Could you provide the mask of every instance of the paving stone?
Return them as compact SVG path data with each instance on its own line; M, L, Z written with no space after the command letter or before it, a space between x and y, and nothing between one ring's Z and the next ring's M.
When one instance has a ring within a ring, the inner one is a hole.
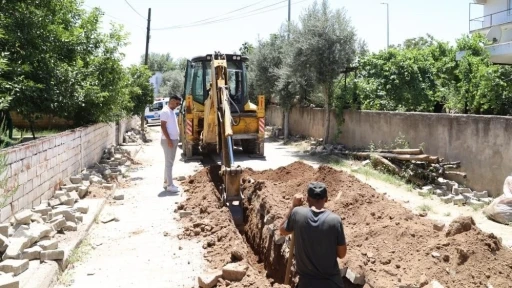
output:
M20 238L24 239L28 242L28 246L30 246L39 240L39 237L36 230L32 230L27 226L21 226L20 228L16 230L16 231L10 239L11 240L15 239L16 238ZM20 251L24 250L27 247L23 247Z
M9 259L4 261L0 262L0 271L4 272L5 273L13 273L15 277L16 276L22 273L28 269L29 267L29 261L27 260L21 260Z
M106 190L112 191L115 190L115 184L102 184L102 188Z
M435 195L439 197L443 197L446 196L446 191L438 189L437 188L434 192Z
M31 222L31 218L33 214L33 212L29 210L24 210L14 215L13 220L15 224L30 224Z
M66 224L66 219L62 218L59 219L55 221L52 220L51 225L54 231L58 231L62 229Z
M40 257L40 252L44 250L42 248L38 246L33 246L35 247L28 248L23 251L22 254L21 258L25 260L29 260L39 259Z
M421 189L423 190L417 190L418 195L421 196L425 197L431 195L430 191L429 190L425 190Z
M113 197L114 200L124 200L124 195L125 194L118 192L117 191Z
M83 214L87 214L89 209L89 205L87 203L83 202L79 202L75 204L74 208L75 208L77 212L79 212Z
M488 195L488 191L485 191L481 192L474 192L474 197L478 199L486 198L490 197Z
M222 277L222 271L218 271L206 273L198 277L198 283L199 287L204 288L211 288L216 286L220 277Z
M49 207L54 207L61 204L61 201L58 199L57 199L54 198L50 199L48 203Z
M10 274L3 274L5 275L0 275L0 288L18 288L20 287L19 282L20 281L16 279Z
M72 207L76 201L75 200L75 199L67 197L67 199L61 203L67 206L71 206Z
M81 184L82 180L82 177L80 176L72 176L69 178L71 183L74 184Z
M80 200L80 198L77 192L73 191L72 192L68 192L66 196L67 196L72 199L75 201L73 202L76 202ZM68 206L72 206L74 205L70 205Z
M433 186L429 185L428 186L424 186L423 185L422 190L428 191L430 194L433 193L434 189Z
M44 224L38 223L31 223L29 232L30 231L40 240L41 238L49 236L52 231L52 229L48 226Z
M75 216L77 221L84 223L83 222L83 215L81 214L76 214Z
M41 205L33 208L32 211L33 213L38 214L42 216L46 216L52 209L46 204L45 206Z
M459 188L455 187L452 189L452 193L456 195L468 194L472 194L470 195L473 196L473 193L470 188Z
M483 198L479 199L480 201L485 203L487 205L491 204L494 200L494 199L489 197L487 198Z
M43 251L54 250L58 249L58 244L60 243L56 240L52 239L51 240L47 240L39 241L40 242L36 243L37 247L41 248Z
M61 229L64 231L77 231L77 226L75 222L67 221L65 226Z
M453 198L453 203L454 205L458 205L460 206L466 203L465 199L462 195L458 195Z
M88 191L88 187L84 185L85 186L80 186L78 189L78 194L80 199L84 198Z
M64 250L60 249L56 249L58 250L54 250L42 251L40 257L41 261L54 260L60 260L64 259Z
M472 199L467 202L468 205L476 208L484 208L486 204L483 202L476 200Z
M60 191L56 191L53 197L56 199L57 199L61 197L66 195L66 193L69 193L67 191L59 190Z
M346 272L346 273L345 277L350 280L353 284L364 285L365 283L365 277L356 273L349 268L348 268Z
M5 236L3 237L8 237L10 225L9 223L2 223L4 224L0 224L0 235Z
M67 208L61 207L63 208L58 207L60 208L55 209L50 213L52 216L52 218L56 218L54 217L57 216L62 215L65 219L67 221L76 222L76 218L73 212L74 212L74 209L72 208Z
M470 201L471 200L476 200L476 198L475 198L473 193L465 193L461 194L464 198L466 202Z
M241 281L244 277L246 274L248 269L248 265L243 263L238 262L236 263L230 263L223 267L222 269L222 273L223 279L231 281Z

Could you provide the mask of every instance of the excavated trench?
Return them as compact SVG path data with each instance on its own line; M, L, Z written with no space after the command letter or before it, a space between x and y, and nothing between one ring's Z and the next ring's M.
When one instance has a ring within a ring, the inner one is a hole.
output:
M288 287L283 285L288 254L288 240L281 238L277 229L286 213L293 195L305 190L309 181L320 181L326 183L329 193L328 209L341 216L348 245L347 257L339 261L340 267L347 267L351 278L361 282L354 284L345 278L345 287L372 287L376 288L424 286L436 280L445 287L508 287L512 278L512 252L503 246L495 235L482 232L470 217L457 219L442 230L431 221L409 211L399 203L388 199L354 177L326 166L315 169L303 162L296 162L274 170L256 171L248 169L242 175L245 224L243 231L237 231L228 209L221 206L219 190L221 181L218 172L220 167L214 166L203 169L185 181L188 197L177 209L183 211L190 211L190 216L184 219L185 227L183 237L203 240L204 256L209 268L217 270L232 262L248 263L249 267L246 275L240 282L230 282L220 279L216 287ZM295 287L296 276L291 287Z

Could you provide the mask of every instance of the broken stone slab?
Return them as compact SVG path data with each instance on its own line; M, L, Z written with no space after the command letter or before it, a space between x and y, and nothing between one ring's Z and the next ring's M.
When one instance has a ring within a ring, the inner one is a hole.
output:
M5 252L2 257L3 260L12 259L20 259L22 251L30 246L29 244L29 240L24 238L10 238L9 240L9 244Z
M42 249L42 251L54 250L58 249L58 241L56 240L50 239L52 240L48 240L38 241L40 242L36 243L36 246Z
M60 208L54 209L51 213L50 211L50 215L52 215L52 219L56 217L57 216L62 215L65 219L67 221L76 222L76 218L74 214L74 212L75 212L73 208L62 208L58 207Z
M417 190L418 195L424 197L431 195L430 191L429 190L425 190L421 189L423 190Z
M479 199L479 200L487 205L491 204L494 199L489 197L487 198L483 198Z
M3 253L6 251L8 246L9 246L10 242L8 238L2 235L0 235L0 252Z
M82 180L82 177L79 175L75 176L72 176L69 178L71 183L74 184L81 184Z
M430 185L426 186L424 186L423 185L422 190L428 191L428 193L432 194L434 190L434 188Z
M75 208L77 212L79 212L83 214L87 214L89 209L89 205L87 203L83 202L79 202L75 204L74 208Z
M64 250L60 249L56 249L58 250L54 250L42 251L40 257L41 262L49 260L60 260L64 259Z
M15 279L12 275L14 274L2 274L4 275L0 275L0 288L18 288L20 287L19 282L19 280Z
M463 188L453 187L452 190L452 194L456 195L469 194L473 195L473 193L470 188Z
M60 190L59 191L55 191L55 193L53 197L56 199L59 199L61 197L67 195L65 194L69 192L61 190Z
M116 192L114 196L113 197L114 200L124 200L124 194L120 192Z
M444 286L437 281L435 280L434 280L426 286L424 287L427 288L444 288Z
M116 186L115 188L115 184L102 184L102 188L106 190L111 191L115 190Z
M38 236L37 231L33 230L32 230L27 226L20 226L16 231L10 239L11 240L18 238L23 239L28 242L27 246L28 247L38 241L40 237ZM25 246L24 248L19 250L21 251L26 248Z
M48 208L48 204L44 205L42 204L36 207L32 208L32 212L36 214L38 214L42 216L45 216L52 210L49 206Z
M446 191L438 189L437 188L434 192L437 197L442 197L446 196Z
M67 191L66 196L74 201L73 204L78 201L80 200L80 198L78 192L74 191L70 192L68 192ZM68 206L72 206L74 205L70 205Z
M55 221L52 219L50 223L52 228L54 231L58 231L60 230L67 224L66 219L62 218L59 218L59 219Z
M65 226L63 226L62 230L65 231L77 231L77 226L75 222L67 221Z
M10 259L0 262L0 271L4 272L5 273L13 273L14 277L22 273L28 269L29 267L29 261L27 260L21 260Z
M348 268L346 272L346 273L345 277L350 280L353 284L364 285L365 285L365 277L355 272L349 268Z
M78 184L70 184L72 185L61 186L61 189L65 190L66 192L70 192L75 191L82 185Z
M477 209L484 208L486 204L483 202L473 199L472 199L468 201L467 200L467 204L470 206L477 208Z
M488 195L488 191L485 191L481 192L474 192L474 197L478 199L486 198L490 197Z
M8 223L2 223L4 224L0 224L0 235L5 236L3 237L8 237L9 233L10 224Z
M40 259L40 252L44 250L42 248L38 246L35 246L30 248L25 249L22 253L21 258L25 260L31 260Z
M433 229L436 231L443 231L445 226L445 223L439 222L434 222L433 225Z
M52 229L46 225L45 224L37 223L32 223L30 226L30 230L32 234L36 236L38 240L44 237L50 236Z
M103 183L104 180L101 178L95 175L91 175L91 176L89 181L94 184L99 184Z
M238 262L236 263L230 263L223 267L222 270L222 275L223 279L230 281L241 281L245 276L249 267L248 266L247 264Z
M90 177L90 173L84 172L81 174L82 181L89 181Z
M19 212L14 215L12 220L13 224L30 224L33 213L32 211L28 210L24 210L20 212Z
M211 288L216 286L220 277L222 277L222 271L218 270L220 271L209 272L202 275L198 277L198 284L200 288Z
M100 217L100 221L105 224L116 220L117 222L117 220L114 214L112 213L107 213L105 214Z
M48 201L48 206L53 208L54 207L61 204L61 201L58 199L53 198Z
M84 198L86 195L88 191L88 187L84 185L78 188L78 195L80 199Z
M466 202L465 198L461 195L458 195L453 198L453 204L456 205L462 206L462 205L466 203Z
M83 224L83 215L80 213L79 213L75 215L77 222L82 222Z
M61 203L64 205L69 206L73 206L76 201L75 200L75 199L67 197L66 196L66 200Z

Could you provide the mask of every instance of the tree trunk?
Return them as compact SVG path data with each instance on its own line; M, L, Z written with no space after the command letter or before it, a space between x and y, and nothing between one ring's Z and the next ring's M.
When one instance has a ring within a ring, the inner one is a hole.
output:
M328 143L329 139L330 114L329 97L329 92L327 87L324 87L324 91L325 109L325 125L324 138L324 142L323 140L324 145Z
M280 106L281 108L282 113L281 118L281 128L283 132L284 135L285 123L285 108L284 110L282 105Z
M36 138L34 128L33 121L30 121L29 124L33 139L35 140Z
M290 110L285 110L283 111L284 119L283 127L284 139L285 141L288 140L289 136L289 116Z

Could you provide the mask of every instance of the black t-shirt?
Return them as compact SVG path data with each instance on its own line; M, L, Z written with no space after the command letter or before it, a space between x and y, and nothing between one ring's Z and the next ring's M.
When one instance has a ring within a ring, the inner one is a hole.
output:
M341 218L337 215L328 210L316 211L306 207L297 207L293 209L285 227L288 232L295 232L295 256L298 275L299 273L300 288L336 288L343 287L343 283L337 259L337 246L341 246L346 244Z

